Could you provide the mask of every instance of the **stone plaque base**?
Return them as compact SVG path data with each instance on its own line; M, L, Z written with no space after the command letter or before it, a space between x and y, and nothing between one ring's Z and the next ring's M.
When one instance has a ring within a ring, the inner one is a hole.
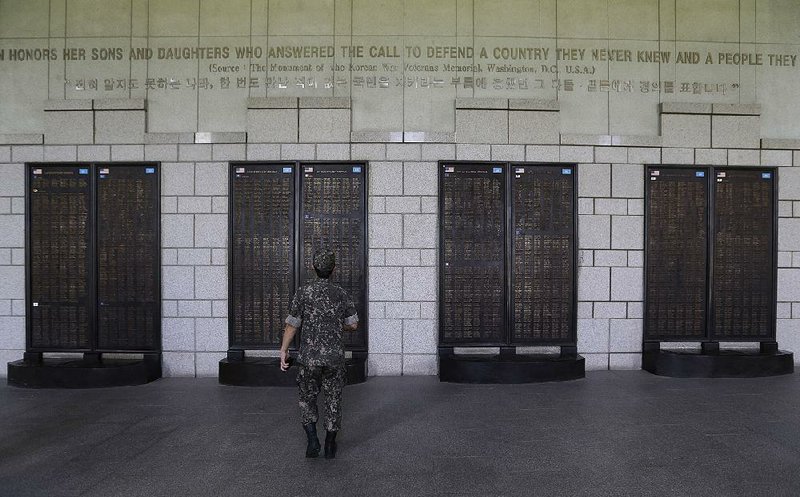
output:
M700 351L645 350L642 356L642 369L661 376L701 378L740 378L774 376L794 373L793 353L779 350L770 352L723 350L711 353L704 353Z
M162 375L160 354L148 354L142 359L108 359L88 356L80 359L67 359L45 358L39 361L19 360L8 363L8 385L27 388L94 388L142 385L159 379Z
M548 355L470 355L440 354L439 379L443 382L465 383L510 384L544 382L574 380L584 378L585 374L585 359L579 355L570 356Z
M241 386L279 386L296 387L296 377L299 365L295 364L286 371L281 371L279 365L279 359L274 357L245 357L241 360L229 359L222 359L219 364L219 382L224 385ZM366 382L366 357L354 357L347 360L346 366L347 370L347 385Z

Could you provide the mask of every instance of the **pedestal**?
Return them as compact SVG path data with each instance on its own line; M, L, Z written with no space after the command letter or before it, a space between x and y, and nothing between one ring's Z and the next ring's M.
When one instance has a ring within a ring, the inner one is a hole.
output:
M161 354L147 354L141 359L108 359L98 355L86 355L80 358L42 358L40 354L26 354L26 359L8 362L8 385L27 388L94 388L142 385L162 378Z
M241 386L296 386L296 377L299 365L295 364L286 371L281 371L278 358L270 357L249 357L243 356L241 360L228 357L219 362L219 382L224 385ZM366 356L349 358L346 363L347 373L347 384L356 384L366 381Z
M488 355L459 355L440 352L439 363L439 381L460 383L511 384L573 380L585 377L585 359L581 356L576 354L548 355L524 355L512 354Z
M642 356L642 369L661 376L703 378L743 378L772 376L790 374L794 372L793 352L766 349L762 347L760 350L718 350L708 353L693 350L687 351L645 349Z

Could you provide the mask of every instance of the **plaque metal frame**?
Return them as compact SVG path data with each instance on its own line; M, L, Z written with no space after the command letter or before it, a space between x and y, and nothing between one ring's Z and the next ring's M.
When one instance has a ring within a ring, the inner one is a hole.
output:
M291 281L290 285L294 291L297 286L296 248L297 244L297 217L296 213L297 207L297 163L282 161L274 162L231 162L229 166L228 225L228 270L227 274L228 284L228 330L229 350L267 350L280 348L280 344L266 344L246 343L237 340L235 334L236 299L235 294L236 272L238 268L235 259L234 245L236 228L235 224L236 178L237 168L260 167L281 169L285 167L291 167L291 196L289 217L291 237L289 258L290 262ZM280 336L281 330L276 332Z
M351 175L360 174L362 179L359 190L359 208L355 216L339 215L331 215L331 217L354 218L359 218L361 229L359 234L361 249L358 254L362 265L361 280L357 290L358 295L354 295L354 288L346 289L351 297L355 299L359 317L359 323L358 330L354 332L344 331L344 341L346 350L353 351L366 352L368 348L368 305L367 294L368 272L368 190L367 186L368 170L366 163L342 161L299 162L297 174L298 178L296 221L296 276L295 281L299 283L305 281L304 273L307 269L304 262L306 258L305 248L306 234L303 220L309 215L305 209L304 185L306 181L307 174L315 174L323 171L339 175ZM337 271L343 271L343 257L340 249L337 254ZM354 334L358 341L348 341ZM313 172L308 172L305 168L313 168ZM336 270L333 275L334 282L336 277ZM350 169L349 173L345 169Z
M361 299L363 310L359 308L359 335L362 339L362 343L345 345L345 350L357 354L366 353L368 348L368 314L367 283L369 279L368 248L367 244L368 238L368 190L369 172L368 163L359 161L230 161L229 166L229 200L228 229L228 247L232 247L234 232L233 190L234 186L233 178L237 167L267 166L292 167L293 203L292 211L293 227L293 239L290 257L292 261L293 293L304 280L303 275L304 271L302 256L302 203L303 199L302 184L303 167L328 167L333 166L360 167L363 180L361 187L361 220L363 228L361 232L362 246L360 253L363 263L363 282L361 286ZM228 307L229 311L228 328L229 345L228 350L228 358L232 360L241 360L246 350L279 350L280 343L257 345L236 343L233 339L234 324L231 313L235 304L233 296L233 252L228 250ZM292 348L296 349L299 337L296 337Z
M763 345L776 342L777 292L777 263L778 231L777 227L778 199L777 191L778 179L778 167L740 166L666 165L649 165L644 168L644 199L645 203L644 230L645 241L644 246L643 296L643 346L645 351L653 349L660 342L703 342L704 350L712 351L718 350L719 342L759 342ZM666 169L705 171L706 210L705 223L707 236L706 253L705 322L703 337L671 336L665 335L649 336L647 326L647 311L649 303L647 297L648 280L647 271L649 254L648 248L648 229L650 222L650 195L648 185L651 171ZM771 174L771 233L769 251L771 255L771 277L770 306L772 314L769 336L758 337L753 335L727 336L715 335L713 330L714 274L716 228L716 173L731 169L738 171L751 171Z
M501 164L486 162L440 162L438 166L439 196L438 202L439 206L438 225L439 242L438 295L439 300L438 305L439 326L438 333L439 346L484 346L503 347L508 345L509 329L509 303L507 297L509 290L509 282L508 233L510 217L507 200L506 190L508 186L505 163ZM502 268L503 282L501 286L503 303L500 308L502 313L502 323L501 330L495 335L505 337L505 340L446 340L445 335L444 321L445 311L445 266L447 262L445 254L444 218L445 208L444 181L447 167L462 168L475 167L488 169L482 174L498 175L500 180L503 211L501 216L503 233L501 238L502 248ZM501 168L501 172L487 171Z
M576 165L571 163L564 164L552 163L531 163L517 162L509 164L507 175L507 211L509 231L513 236L507 236L508 270L508 291L507 295L509 318L508 328L509 332L509 344L516 346L575 346L577 341L577 312L578 294L577 281L579 248L578 247L578 169ZM569 317L570 332L568 337L563 339L537 340L514 339L514 314L515 310L514 287L514 278L515 244L517 238L513 231L515 224L515 217L513 191L513 176L518 167L529 169L544 168L561 169L561 176L571 176L570 187L572 191L570 206L572 217L570 239L571 261ZM571 170L567 174L566 169Z
M697 340L704 340L708 332L708 319L710 311L709 290L710 283L711 245L710 240L712 233L708 221L712 208L711 190L709 180L709 176L713 174L712 169L706 166L680 165L676 166L664 165L652 165L644 167L643 179L644 189L644 232L643 257L643 338L644 342L659 341L683 342ZM649 185L652 171L666 170L689 171L702 171L704 175L704 187L705 203L704 222L703 226L706 231L705 256L704 261L704 287L703 292L704 336L648 335L648 311L650 304L648 297L648 269L651 255L648 249L650 238L648 234L651 226L650 216L651 198Z
M89 347L78 348L58 347L32 347L32 319L26 319L26 352L36 355L47 352L71 352L89 354L112 353L141 353L145 354L160 353L162 349L162 341L161 325L162 320L161 221L161 164L156 162L31 162L25 164L25 284L26 316L31 316L32 302L32 270L31 229L33 213L31 207L31 179L34 169L74 167L88 170L89 192L87 226L88 238L87 297L89 313L88 333ZM156 248L154 267L155 285L154 326L152 339L154 346L150 348L98 348L98 308L100 304L98 294L98 241L99 237L98 214L99 204L97 182L98 170L102 168L113 169L118 166L154 168L153 174L155 185L153 212L156 234L154 244Z
M95 191L93 177L93 170L89 164L63 163L26 163L25 168L25 267L26 351L35 353L48 352L89 352L94 350L97 340L94 326L96 310L93 304L95 292L95 264L93 227L95 223L94 195ZM34 301L33 290L34 277L33 272L33 194L33 178L34 170L46 168L55 170L64 169L86 169L85 173L77 173L85 175L88 185L86 227L86 271L84 284L86 289L85 303L82 307L87 310L87 347L68 347L62 341L60 346L34 346L34 331L33 306L39 303Z
M478 161L438 161L439 200L438 230L439 236L438 261L438 311L439 319L438 336L440 353L448 354L447 349L454 347L500 347L502 356L506 348L533 346L561 346L562 354L573 355L577 339L577 296L578 242L577 238L578 216L577 210L578 184L578 167L573 163L504 162ZM504 280L503 290L504 306L504 323L501 335L505 338L499 341L455 341L445 339L442 318L444 314L444 266L445 262L443 220L445 202L444 193L445 167L464 167L485 166L502 169L503 198L504 214L503 266ZM570 326L570 335L568 339L538 340L514 340L514 278L513 269L515 236L514 223L513 171L515 167L533 168L540 167L569 168L572 181L571 208L572 212L571 255Z
M718 342L775 342L777 335L777 304L778 210L778 192L777 187L779 178L777 167L761 167L719 166L713 168L713 186L711 187L712 205L710 212L709 229L710 235L709 240L712 245L709 251L711 259L709 282L709 299L708 336L711 341ZM716 219L717 195L717 173L730 171L730 170L769 174L770 178L766 178L762 176L762 180L769 179L771 201L770 205L771 211L769 219L771 232L769 239L770 246L768 250L771 258L770 265L771 272L770 303L769 332L767 336L745 335L736 336L717 334L715 329L714 276L716 257L716 236L717 232Z

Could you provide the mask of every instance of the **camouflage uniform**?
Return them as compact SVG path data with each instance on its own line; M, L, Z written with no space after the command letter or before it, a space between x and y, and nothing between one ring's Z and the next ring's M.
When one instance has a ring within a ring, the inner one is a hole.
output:
M300 349L297 361L300 365L297 380L299 388L299 402L303 424L316 423L318 418L317 405L317 397L321 388L325 396L326 430L337 431L341 428L341 402L342 390L346 382L345 358L342 331L343 325L352 325L358 323L358 316L352 300L341 287L323 278L316 278L310 283L299 288L294 296L286 323L296 328L302 327ZM331 251L324 251L314 255L314 266L319 269L332 268L335 263L335 257Z

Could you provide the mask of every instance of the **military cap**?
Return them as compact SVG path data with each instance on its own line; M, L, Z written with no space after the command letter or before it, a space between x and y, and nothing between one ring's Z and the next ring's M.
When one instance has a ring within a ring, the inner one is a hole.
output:
M333 270L336 262L334 252L327 248L320 248L315 251L313 258L313 267L323 273L330 272Z

